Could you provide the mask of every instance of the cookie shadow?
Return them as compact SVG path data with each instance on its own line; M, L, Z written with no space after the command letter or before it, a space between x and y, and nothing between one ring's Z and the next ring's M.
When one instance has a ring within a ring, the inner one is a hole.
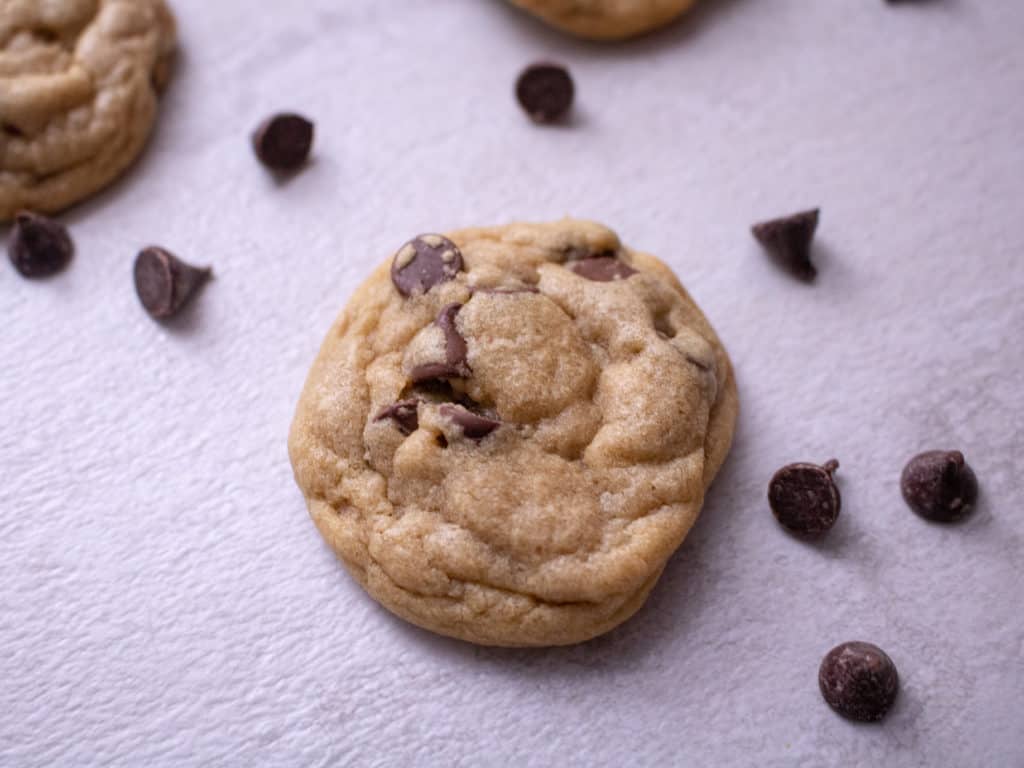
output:
M712 577L709 548L724 534L731 517L727 490L740 481L735 447L707 495L703 512L683 544L671 558L646 602L636 614L608 633L576 645L541 648L508 648L477 646L467 642L440 636L391 617L399 633L445 663L481 666L498 675L520 678L575 678L583 674L605 676L640 672L666 653L683 653L694 642L692 632L701 625L704 612L711 607L708 587Z

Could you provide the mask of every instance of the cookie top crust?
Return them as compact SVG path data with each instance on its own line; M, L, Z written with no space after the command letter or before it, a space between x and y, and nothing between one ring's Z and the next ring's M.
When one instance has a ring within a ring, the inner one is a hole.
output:
M0 0L0 220L11 219L20 208L50 213L71 205L106 185L133 161L150 133L156 112L157 90L167 81L175 42L175 23L163 0Z
M423 235L402 246L355 294L323 344L300 401L290 438L291 460L316 524L356 577L388 608L429 629L478 642L517 645L575 642L605 631L633 613L697 517L705 491L728 450L737 402L729 361L714 332L669 268L653 257L625 248L612 231L593 222L565 220Z
M682 14L695 4L696 0L511 0L512 3L534 14L553 26L580 37L598 40L609 40L624 39L649 32L670 22Z

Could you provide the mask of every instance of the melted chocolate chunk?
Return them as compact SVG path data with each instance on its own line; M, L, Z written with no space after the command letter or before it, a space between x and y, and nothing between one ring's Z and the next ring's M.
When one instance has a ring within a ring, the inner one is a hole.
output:
M211 275L211 270L206 267L195 267L181 260L164 248L152 246L141 251L136 258L133 272L136 291L143 306L152 317L161 319L173 316L194 296Z
M552 123L563 117L570 110L574 97L574 83L566 68L560 65L551 63L536 63L523 70L516 83L516 96L521 106L535 123Z
M390 419L403 435L410 435L418 429L418 408L419 400L411 399L397 402L380 410L376 416L375 421Z
M391 272L392 281L401 295L408 296L426 292L435 286L453 279L463 267L462 255L457 246L451 241L441 235L425 234L417 237L402 246L394 257Z
M415 367L409 375L414 384L434 379L465 378L472 374L466 360L468 351L466 342L455 326L455 318L463 305L455 303L447 305L441 310L434 323L443 333L445 339L446 359L442 362L426 363Z
M816 535L824 533L833 526L840 512L841 496L832 476L840 464L832 459L821 466L809 463L796 463L785 466L776 472L770 482L768 493L769 502L773 513L779 522L790 531L801 534Z
M815 209L755 224L752 228L752 233L777 263L799 278L810 281L815 278L817 271L811 261L810 256L811 244L818 224L820 209Z
M841 644L830 651L822 661L819 671L819 686L824 699L836 712L850 719L863 722L881 721L894 702L898 691L898 674L894 662L882 649L870 643L853 641Z
M439 411L442 416L449 419L461 429L464 437L478 441L487 436L502 425L500 421L473 412L459 405L446 404L439 407Z
M978 487L975 473L965 460L962 452L934 450L919 454L910 460L903 470L901 478L901 491L906 502L915 513L933 522L954 522L969 513L977 499Z
M259 160L268 168L278 171L293 171L301 167L307 160L312 147L314 135L314 124L300 115L284 113L272 116L263 122L254 133L252 140L254 150Z
M61 271L67 266L73 254L73 244L66 228L53 219L23 210L16 215L9 245L9 256L13 265L22 276L30 278L46 277Z
M570 262L568 268L585 279L600 282L610 282L628 278L638 271L616 258L607 256L597 256Z

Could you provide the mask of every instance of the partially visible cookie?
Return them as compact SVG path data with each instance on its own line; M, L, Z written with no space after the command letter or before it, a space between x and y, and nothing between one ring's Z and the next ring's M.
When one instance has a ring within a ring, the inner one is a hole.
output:
M288 445L295 475L316 526L355 577L376 600L401 617L432 631L482 644L514 647L577 643L610 630L637 611L698 516L705 493L728 452L737 411L737 396L729 358L709 324L668 267L655 258L624 247L612 231L593 222L567 220L422 235L406 243L358 289L325 340L299 402Z
M697 0L509 0L514 4L540 17L553 26L580 37L598 40L611 40L628 38L648 32L669 23L689 9Z
M152 129L157 109L157 93L167 80L175 43L175 21L162 0L0 0L0 221L11 219L19 209L53 213L88 197L110 183L130 165L142 149Z

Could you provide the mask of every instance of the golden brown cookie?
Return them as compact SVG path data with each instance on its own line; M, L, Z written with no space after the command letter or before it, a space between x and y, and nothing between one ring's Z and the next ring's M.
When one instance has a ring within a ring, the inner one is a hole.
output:
M598 40L611 40L628 38L648 32L667 24L688 10L697 0L511 0L512 3L534 14L553 26L580 37Z
M404 245L359 288L325 339L299 403L290 437L290 454L298 483L319 531L366 590L392 612L429 630L485 645L536 646L576 643L610 630L636 612L697 517L707 488L727 454L738 408L730 361L711 327L668 267L652 256L630 250L609 229L592 222L565 220L423 235Z
M11 219L20 208L53 213L93 194L111 182L134 161L151 132L157 108L157 92L167 78L175 42L175 22L162 0L0 0L0 221Z

